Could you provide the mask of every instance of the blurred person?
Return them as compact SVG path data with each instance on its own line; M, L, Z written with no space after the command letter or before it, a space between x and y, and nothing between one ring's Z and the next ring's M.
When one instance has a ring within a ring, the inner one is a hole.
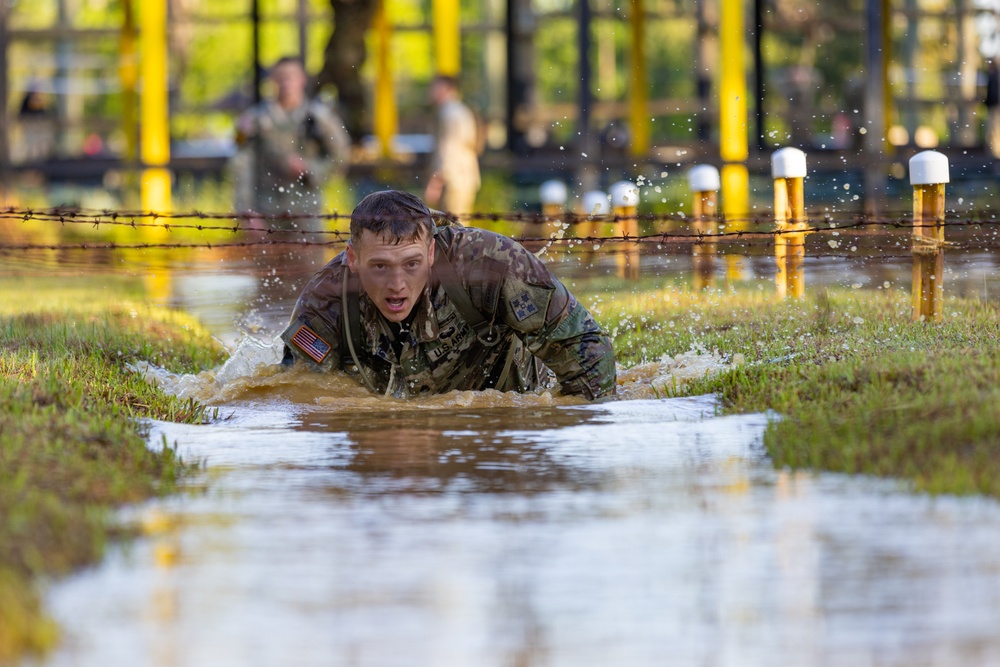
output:
M239 149L231 164L236 180L235 206L238 212L274 216L286 215L293 216L289 222L271 220L265 225L317 231L322 227L318 219L309 218L324 211L322 191L331 174L345 166L350 152L350 141L341 119L325 104L306 96L307 75L301 60L295 57L283 57L274 64L268 75L276 90L275 98L263 102L244 113L237 121L237 142Z
M424 198L429 206L442 208L448 213L459 216L471 213L480 184L479 157L479 136L477 119L471 109L461 101L457 80L452 76L436 75L431 84L430 93L431 100L437 109L437 124L435 134L435 149L431 162L431 170L424 194Z
M589 313L536 256L509 238L481 229L454 224L438 226L426 204L412 194L391 190L367 195L352 212L350 244L311 279L302 291L284 333L284 365L302 364L319 371L345 371L374 393L398 398L457 390L529 391L549 386L554 375L564 393L594 399L615 395L616 370L611 341Z
M48 97L37 88L37 83L32 82L22 99L18 114L20 134L13 156L14 161L30 163L39 162L50 157L54 147L55 135L54 120Z

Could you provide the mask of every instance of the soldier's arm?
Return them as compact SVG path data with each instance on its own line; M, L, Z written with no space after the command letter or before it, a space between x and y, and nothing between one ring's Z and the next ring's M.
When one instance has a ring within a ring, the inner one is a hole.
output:
M256 197L254 177L256 156L254 152L254 145L258 130L257 116L256 109L251 109L243 113L237 120L235 131L235 140L237 151L228 162L226 168L234 183L234 207L237 212L245 213L253 210L256 206Z
M310 109L315 125L315 139L323 148L323 155L306 158L307 171L313 184L320 186L329 178L334 171L342 170L347 164L350 154L350 138L342 121L336 114L321 104L315 102L310 105Z
M563 393L582 395L591 400L614 394L616 383L616 368L611 341L591 315L566 288L535 256L512 241L510 246L505 248L509 261L498 304L498 317L521 337L529 351L544 362L556 375Z
M288 325L280 336L285 346L283 364L304 363L316 370L327 371L340 368L341 350L341 305L338 276L342 268L338 265L334 271L329 265L309 282L303 290L296 304Z

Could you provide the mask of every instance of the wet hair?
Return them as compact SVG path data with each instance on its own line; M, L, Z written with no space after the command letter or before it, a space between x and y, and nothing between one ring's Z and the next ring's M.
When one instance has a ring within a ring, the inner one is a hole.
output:
M359 243L364 230L370 231L377 235L384 235L387 240L395 244L406 241L414 241L423 237L429 242L433 235L434 223L431 212L424 202L410 193L394 190L388 190L369 194L356 206L351 215L350 229L351 243L355 245Z
M441 83L457 91L461 87L458 78L448 75L438 74L433 77L432 83Z
M291 64L296 65L304 71L305 71L304 61L300 57L291 55L286 55L274 62L269 71L272 72L282 65Z

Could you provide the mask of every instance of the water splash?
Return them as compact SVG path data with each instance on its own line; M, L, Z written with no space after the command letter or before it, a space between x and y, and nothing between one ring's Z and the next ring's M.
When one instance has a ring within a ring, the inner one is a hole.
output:
M312 410L339 412L354 410L389 411L423 409L523 407L544 407L587 403L582 397L561 395L557 389L523 393L491 390L451 392L418 398L400 399L373 395L344 373L317 373L300 364L286 369L279 364L284 346L279 338L268 342L244 335L225 364L193 375L173 373L144 361L129 365L130 370L139 373L169 394L215 406L234 402L279 403L307 406ZM660 398L690 381L724 371L743 362L740 356L730 360L719 353L699 348L674 356L665 355L658 360L618 369L618 400L636 400Z

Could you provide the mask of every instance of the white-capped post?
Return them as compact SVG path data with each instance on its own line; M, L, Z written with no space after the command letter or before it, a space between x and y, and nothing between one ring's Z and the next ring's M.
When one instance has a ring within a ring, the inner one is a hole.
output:
M568 188L564 182L557 180L548 180L541 184L539 192L544 225L544 233L551 239L562 239L565 235L565 230L567 226L564 221L566 204L568 199Z
M778 269L776 284L778 295L785 298L789 293L796 298L802 298L804 294L804 276L802 265L805 253L805 237L806 219L804 205L804 180L807 174L806 154L797 148L785 147L772 154L771 162L774 185L774 216L777 233L775 237L775 255Z
M909 162L910 180L913 187L913 225L912 242L913 262L912 285L912 314L915 321L940 322L942 318L944 249L945 187L950 180L949 162L946 156L937 151L927 150L912 157Z
M639 199L639 187L634 183L627 181L620 181L611 186L610 192L612 207L615 218L615 234L634 240L626 242L623 252L617 254L618 273L619 277L636 280L639 276L639 267L640 257L638 241L639 233L638 211Z
M560 217L563 215L568 198L568 190L567 186L564 182L557 180L548 180L541 184L539 192L543 216L548 217Z
M576 228L576 237L581 238L591 238L597 236L599 229L610 213L610 199L607 193L597 190L592 190L584 193L580 200L579 207L577 212L581 219Z
M717 251L717 245L712 236L718 232L718 192L721 186L720 172L712 165L700 164L691 168L687 174L688 182L693 194L693 231L700 236L708 235L710 240L697 242L693 247L694 279L694 288L699 291L711 286L714 275L715 256Z

